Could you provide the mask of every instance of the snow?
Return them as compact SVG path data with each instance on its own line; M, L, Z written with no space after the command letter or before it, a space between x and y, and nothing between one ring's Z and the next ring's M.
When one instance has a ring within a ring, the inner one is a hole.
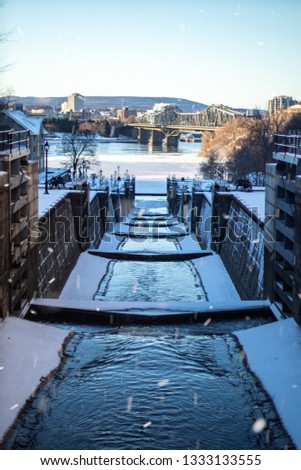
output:
M150 180L137 178L135 182L135 190L136 194L162 194L166 195L167 191L167 181L168 180L160 178L156 179L151 178Z
M265 217L265 190L254 190L250 192L242 191L234 191L230 193L237 199L246 207L252 211L260 220L264 221Z
M39 203L38 216L40 217L42 216L49 211L49 209L55 206L58 202L66 197L70 192L70 190L52 190L54 189L49 190L49 194L44 194L44 187L43 189L39 188L38 193Z
M260 380L263 386L272 398L279 415L283 423L298 449L301 449L301 370L300 366L301 362L301 330L292 317L284 320L277 321L273 323L243 331L235 332L235 333L245 352L249 366Z
M192 261L201 278L203 285L209 301L239 301L240 297L232 281L227 272L219 255L213 252L212 256L196 259ZM182 250L195 251L200 248L195 236L191 234L179 240L180 246Z
M13 110L4 110L3 113L20 125L25 129L30 131L32 135L38 135L42 133L43 135L43 128L41 129L43 118L39 118L33 117L27 115L21 111L17 110L11 111Z
M92 255L84 251L80 256L75 267L71 273L60 295L60 299L87 300L92 300L93 297L98 288L100 281L106 273L107 267L110 260ZM122 238L117 237L110 233L106 233L103 238L99 248L103 251L111 251L116 249L121 242Z
M64 342L70 333L69 331L24 320L14 317L9 317L4 320L0 327L0 439L13 423L19 412L41 383L41 379L45 378L55 369L60 365L60 353Z

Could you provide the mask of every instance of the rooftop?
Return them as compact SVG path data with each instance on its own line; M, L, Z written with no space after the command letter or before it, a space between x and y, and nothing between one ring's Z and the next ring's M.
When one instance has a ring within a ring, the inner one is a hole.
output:
M21 126L25 129L31 132L32 135L38 135L42 133L44 133L43 126L42 128L43 119L42 118L32 117L27 115L21 111L17 110L11 111L13 110L4 110L3 113L7 116L12 119Z

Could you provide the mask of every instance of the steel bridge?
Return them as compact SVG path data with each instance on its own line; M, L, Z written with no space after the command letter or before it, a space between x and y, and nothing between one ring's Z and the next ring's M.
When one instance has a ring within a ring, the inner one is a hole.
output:
M138 143L147 143L151 145L162 145L162 140L165 146L170 147L177 147L180 133L190 133L195 132L199 133L208 132L215 132L217 128L224 126L230 120L244 116L242 112L237 111L223 105L212 105L202 111L194 113L183 113L177 106L171 105L166 105L163 110L158 111L148 112L141 116L140 121L129 125L137 130Z
M130 125L137 128L142 128L146 130L155 130L163 132L166 130L168 134L171 132L175 135L181 132L195 132L214 131L218 127L224 126L229 120L244 116L243 113L223 105L212 105L202 111L194 113L183 113L178 107L171 105L167 105L162 111L145 113L140 119L140 121Z

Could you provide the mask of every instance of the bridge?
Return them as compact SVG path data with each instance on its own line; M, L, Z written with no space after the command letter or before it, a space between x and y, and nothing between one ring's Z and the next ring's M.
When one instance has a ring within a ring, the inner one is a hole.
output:
M177 147L179 134L195 132L201 133L206 132L214 132L216 128L224 126L230 120L244 116L243 113L223 105L212 105L202 111L194 113L184 113L176 106L170 105L166 105L163 110L148 112L141 116L140 121L129 125L137 129L137 136L139 143L148 143L152 145L162 145L162 140L167 147Z

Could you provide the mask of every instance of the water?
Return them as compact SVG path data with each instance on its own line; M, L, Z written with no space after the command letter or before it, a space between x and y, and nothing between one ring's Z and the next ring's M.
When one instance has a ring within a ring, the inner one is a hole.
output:
M260 388L253 377L246 369L241 359L239 348L231 334L230 330L257 325L264 320L255 319L250 321L220 322L206 326L196 325L133 326L116 328L92 326L66 325L77 332L66 351L68 359L64 367L33 401L17 430L9 448L18 449L226 449L281 449L292 445L275 412L271 401ZM258 409L262 412L268 424L264 432L258 434L252 433L252 426L256 419Z
M241 329L249 328L270 322L269 318L247 318L238 320L214 320L210 322L144 326L136 325L114 327L97 325L61 324L56 326L73 330L75 334L66 349L66 362L62 369L44 387L28 407L15 429L11 439L5 446L12 449L85 449L89 450L110 449L210 449L274 449L293 448L293 444L285 431L270 399L246 367L240 348L232 332ZM201 280L190 262L159 263L112 261L95 298L125 300L194 300L202 302L205 298ZM164 251L167 243L177 249L177 240L147 240L144 249L152 251L155 244ZM263 416L268 424L261 433L253 433L252 427L258 416ZM148 197L145 205L163 211L165 206ZM137 242L129 240L121 244L122 249L137 248Z
M166 151L159 148L152 149L146 145L134 143L101 143L97 144L96 157L86 157L90 162L90 166L89 173L98 173L101 168L105 176L108 177L113 174L119 165L121 176L127 170L139 179L166 179L167 175L175 174L179 177L192 177L198 173L199 164L203 161L198 155L201 148L201 143L191 143L179 142L178 151L170 150ZM60 153L59 143L55 142L50 142L49 159L49 167L62 167L69 160Z
M154 302L173 300L174 301L190 301L207 300L201 281L196 271L191 262L153 262L153 263L141 261L111 261L108 268L108 272L95 295L95 300L122 301L129 301L134 300ZM179 282L181 279L181 288L179 288Z

